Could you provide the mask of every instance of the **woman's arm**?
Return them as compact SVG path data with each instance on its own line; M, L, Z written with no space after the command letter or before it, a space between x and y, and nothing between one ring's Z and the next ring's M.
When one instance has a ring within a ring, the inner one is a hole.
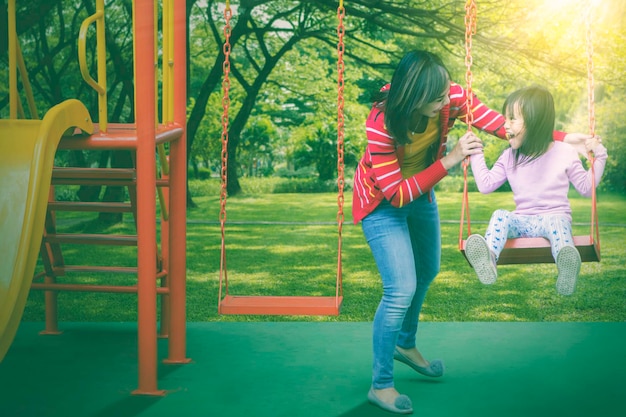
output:
M473 97L473 111L472 109L473 121L472 126L480 130L502 139L506 139L506 132L504 128L505 119L503 115L496 111L489 108L475 95ZM452 83L450 88L451 118L458 118L467 124L467 93L465 89L456 83ZM556 130L552 133L554 141L563 141L570 144L576 148L580 153L584 153L584 144L587 139L591 138L591 135L579 133L568 133Z
M366 122L367 140L368 138L367 152L371 155L372 169L384 197L395 207L402 207L426 193L436 184L448 174L448 169L462 161L467 155L482 151L482 144L476 136L470 133L463 136L450 153L440 160L436 161L424 170L408 178L404 179L401 172L401 165L398 159L394 140L384 128L382 112L374 117L370 116Z

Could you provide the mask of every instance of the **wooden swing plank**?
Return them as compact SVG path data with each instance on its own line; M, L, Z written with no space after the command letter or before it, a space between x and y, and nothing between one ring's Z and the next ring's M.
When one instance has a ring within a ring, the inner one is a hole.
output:
M238 296L226 295L219 305L219 314L265 315L331 315L335 316L339 315L343 297L327 296Z
M552 255L549 241L544 238L518 238L514 239L508 239L504 249L501 253L497 265L521 264L554 263L554 259ZM600 262L600 251L598 245L592 242L590 236L574 236L574 243L580 254L582 262ZM465 247L466 241L463 239L461 251L465 257Z

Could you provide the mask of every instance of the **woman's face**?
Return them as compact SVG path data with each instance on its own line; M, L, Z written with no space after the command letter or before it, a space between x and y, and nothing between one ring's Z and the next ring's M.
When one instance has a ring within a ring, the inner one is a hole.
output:
M514 105L512 114L508 113L505 116L505 122L504 126L506 130L508 140L510 145L512 149L519 149L522 145L524 141L525 137L525 131L524 120L518 105Z
M437 98L433 101L426 104L417 110L423 116L430 118L434 117L438 115L442 108L449 104L450 100L449 97L450 85L449 80L445 88Z

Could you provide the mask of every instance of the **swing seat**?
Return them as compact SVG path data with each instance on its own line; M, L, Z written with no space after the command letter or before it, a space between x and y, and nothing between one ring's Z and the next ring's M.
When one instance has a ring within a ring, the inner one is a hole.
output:
M345 10L341 1L337 12L339 19L337 30L339 35L338 50L338 121L337 132L338 210L337 215L338 233L337 276L335 286L335 296L237 296L229 295L226 262L225 227L226 219L227 177L226 163L228 159L229 139L228 116L228 106L224 106L222 138L222 166L220 204L220 218L222 238L218 302L218 314L261 315L318 315L339 316L343 299L342 282L342 231L344 216L343 212L344 202L344 133L343 110L344 103L343 90L344 81L343 60L343 34L345 30L343 19ZM224 52L224 70L230 65L230 20L232 15L228 1L224 14L226 18ZM228 98L229 89L228 72L224 71L223 95L224 101Z
M343 296L237 296L227 295L219 302L219 314L265 315L320 315L339 316L341 305L343 300Z
M508 239L504 249L501 253L497 263L498 265L521 264L550 263L554 263L554 259L552 255L549 241L544 238L516 238L514 239ZM589 235L573 236L575 246L580 254L582 262L600 262L600 248L596 241L594 242ZM461 250L464 256L467 258L465 251L466 239L461 242Z

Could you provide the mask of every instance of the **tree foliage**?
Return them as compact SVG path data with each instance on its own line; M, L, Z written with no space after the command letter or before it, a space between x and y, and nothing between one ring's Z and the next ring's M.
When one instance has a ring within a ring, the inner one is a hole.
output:
M337 98L337 2L325 0L244 0L233 3L230 33L230 96L228 142L228 194L240 192L238 176L289 173L304 165L311 166L320 180L336 176ZM625 129L621 115L626 54L625 5L621 0L604 0L589 14L589 1L547 2L540 0L479 0L477 33L473 37L473 89L485 104L499 110L508 92L531 83L543 84L553 92L557 104L558 128L570 131L588 131L587 84L587 21L591 19L594 50L596 132L604 137L610 155L605 186L625 192L624 176L618 167L626 158L622 137ZM426 0L392 1L351 0L345 3L345 132L346 162L350 170L366 143L363 128L371 94L390 79L395 63L410 49L428 49L441 55L456 82L465 84L464 13L465 0ZM71 96L84 101L97 121L96 94L81 80L76 57L76 40L81 21L94 11L93 0L18 1L18 34L40 112ZM207 167L215 173L220 171L222 145L222 90L225 34L224 2L212 0L188 0L188 154L191 167ZM107 64L109 119L113 122L130 122L134 117L131 15L132 0L107 1ZM7 117L6 46L6 33L0 34L0 117ZM124 159L119 156L92 152L65 156L85 164L108 164ZM95 46L91 34L88 44L88 63L95 73ZM6 22L6 0L1 3L0 23ZM465 129L461 126L452 131L451 141ZM501 149L492 146L487 151L495 157Z

